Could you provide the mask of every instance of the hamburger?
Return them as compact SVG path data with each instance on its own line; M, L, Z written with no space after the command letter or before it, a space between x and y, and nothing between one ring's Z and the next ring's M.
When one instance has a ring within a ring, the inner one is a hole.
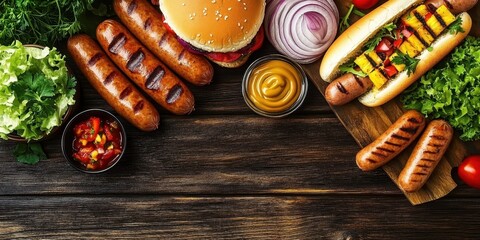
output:
M262 24L265 12L265 0L206 0L184 1L160 0L159 5L160 9L163 14L164 22L167 28L177 36L179 40L188 50L198 54L202 54L215 63L223 67L235 68L244 64L248 59L252 52L260 48L264 39L264 35Z

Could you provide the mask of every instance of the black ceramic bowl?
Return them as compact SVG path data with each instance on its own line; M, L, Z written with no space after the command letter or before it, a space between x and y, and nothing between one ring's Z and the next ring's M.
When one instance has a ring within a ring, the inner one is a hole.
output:
M127 142L127 138L125 130L123 125L119 119L109 112L101 109L90 109L79 113L72 118L68 123L64 129L61 142L61 146L63 154L69 164L74 168L82 172L87 173L100 173L105 172L112 168L119 162L123 155L125 151ZM104 120L109 120L118 122L120 128L120 132L122 140L121 142L122 146L122 151L106 168L98 170L93 170L87 169L82 163L78 161L73 158L73 148L74 134L73 130L76 125L83 121L89 120L88 119L93 116L99 117Z

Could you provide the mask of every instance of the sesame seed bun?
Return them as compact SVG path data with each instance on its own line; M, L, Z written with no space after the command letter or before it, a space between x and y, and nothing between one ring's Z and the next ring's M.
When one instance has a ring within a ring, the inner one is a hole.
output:
M164 15L166 22L179 37L193 46L199 49L210 52L233 52L241 49L249 44L256 35L262 25L265 9L265 0L205 0L183 1L159 0L160 9Z

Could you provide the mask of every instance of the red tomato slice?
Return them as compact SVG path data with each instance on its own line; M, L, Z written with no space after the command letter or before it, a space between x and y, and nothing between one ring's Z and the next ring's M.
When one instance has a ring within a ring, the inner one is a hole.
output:
M405 38L409 38L413 33L406 29L404 29L400 32L402 32L403 36L405 36Z
M355 6L356 7L363 10L372 8L376 3L377 5L378 0L353 0L353 3Z
M464 160L458 168L458 174L461 180L467 184L468 185L474 188L480 189L480 155L473 155L465 158Z
M399 38L400 39L395 40L393 44L394 48L397 49L398 49L403 42L403 39Z
M429 14L428 12L425 16L425 21L428 21L433 15L433 14L429 12Z
M380 42L375 49L377 53L378 52L385 52L383 53L390 51L392 48L392 44L388 39L384 38L380 41Z
M387 77L391 77L397 74L398 73L397 69L393 66L389 66L384 68L384 72L389 76Z

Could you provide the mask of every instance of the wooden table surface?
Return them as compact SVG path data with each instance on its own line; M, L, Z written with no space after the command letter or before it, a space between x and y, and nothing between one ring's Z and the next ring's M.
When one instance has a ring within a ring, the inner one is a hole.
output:
M125 156L120 163L108 172L100 175L90 175L79 172L70 167L61 154L60 136L43 144L49 158L33 166L17 163L12 156L15 143L0 141L0 151L2 170L0 181L0 238L21 238L101 238L110 237L148 239L412 239L474 239L480 237L480 192L461 185L445 198L419 206L412 206L382 170L364 174L356 167L354 157L359 147L337 119L317 89L311 84L306 102L300 110L285 119L269 119L254 114L245 104L241 94L241 78L247 66L235 70L217 68L213 84L206 87L192 87L197 102L196 111L189 116L173 116L163 111L160 129L150 133L142 133L123 120L127 128L128 144ZM81 109L98 108L112 110L84 78L79 78L82 89ZM249 63L260 56L274 51L267 45L259 52L253 55Z
M133 239L270 239L480 239L480 191L469 188L462 183L447 196L439 200L413 207L382 169L365 174L357 168L354 157L360 148L338 119L314 85L310 84L307 100L297 112L283 119L269 119L256 115L245 105L241 92L241 78L249 63L261 56L276 52L267 43L260 51L254 54L246 65L237 69L223 69L215 66L214 82L208 87L190 87L196 98L196 110L189 116L174 116L161 109L162 118L159 130L149 133L141 132L125 121L128 137L128 145L123 160L107 173L96 175L82 173L70 167L62 155L59 136L42 144L49 158L33 166L17 163L12 156L15 143L0 140L0 161L2 168L0 179L0 239L71 239L75 238L92 239L118 238ZM81 110L93 108L112 110L81 75L77 74L81 85ZM343 16L351 1L336 1ZM473 31L479 37L480 23L476 22ZM474 151L480 152L480 143L475 145ZM479 16L480 10L478 6L473 15Z

